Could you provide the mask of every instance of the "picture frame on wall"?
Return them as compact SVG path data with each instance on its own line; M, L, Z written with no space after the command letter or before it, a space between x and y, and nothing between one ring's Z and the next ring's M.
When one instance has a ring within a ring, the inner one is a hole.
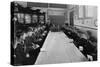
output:
M48 3L32 2L14 1L12 2L11 3L11 46L11 65L17 66L30 65L52 64L61 63L83 62L98 61L98 57L97 40L97 30L98 32L97 25L97 8L96 6L80 5L66 4ZM95 13L95 14L92 13L96 12Z

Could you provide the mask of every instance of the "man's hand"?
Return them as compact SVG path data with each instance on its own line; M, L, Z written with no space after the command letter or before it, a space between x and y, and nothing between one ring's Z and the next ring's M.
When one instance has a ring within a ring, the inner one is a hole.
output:
M88 60L93 61L93 57L91 55L87 55L88 59Z

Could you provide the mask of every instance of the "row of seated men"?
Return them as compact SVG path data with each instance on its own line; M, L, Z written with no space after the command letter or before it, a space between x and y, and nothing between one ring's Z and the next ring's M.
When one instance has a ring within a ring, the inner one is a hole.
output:
M52 28L51 26L50 31L55 32L59 32L60 30L60 26L58 25L52 24Z
M48 31L48 26L46 25L39 25L35 27L29 26L26 28L24 29L26 30L20 30L22 29L17 30L16 35L14 46L13 45L14 51L14 60L15 58L14 63L16 65L27 65L34 64L37 58L41 48L44 42L49 30Z
M96 41L94 44L93 40L92 42L90 38L92 38L88 36L90 35L87 35L80 31L81 30L75 27L71 26L70 27L67 23L67 25L64 25L62 28L63 32L71 39L72 39L72 40L75 45L86 57L89 61L96 61L97 59L97 45L96 47L97 43Z

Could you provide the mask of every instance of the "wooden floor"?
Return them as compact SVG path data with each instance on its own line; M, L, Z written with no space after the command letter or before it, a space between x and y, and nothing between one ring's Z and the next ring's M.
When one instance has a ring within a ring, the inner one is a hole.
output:
M35 64L48 64L61 63L72 62L76 62L87 61L87 59L85 57L77 48L73 43L70 43L70 39L62 32L49 32L47 37L44 43L42 49L41 47L41 52L40 52Z

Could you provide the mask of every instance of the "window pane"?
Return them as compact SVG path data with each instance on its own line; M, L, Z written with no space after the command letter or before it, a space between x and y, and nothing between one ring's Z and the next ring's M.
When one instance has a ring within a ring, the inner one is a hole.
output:
M97 17L97 7L91 6L86 6L85 10L86 8L86 17L90 17L95 18Z
M83 6L79 6L79 18L84 18L84 7Z

